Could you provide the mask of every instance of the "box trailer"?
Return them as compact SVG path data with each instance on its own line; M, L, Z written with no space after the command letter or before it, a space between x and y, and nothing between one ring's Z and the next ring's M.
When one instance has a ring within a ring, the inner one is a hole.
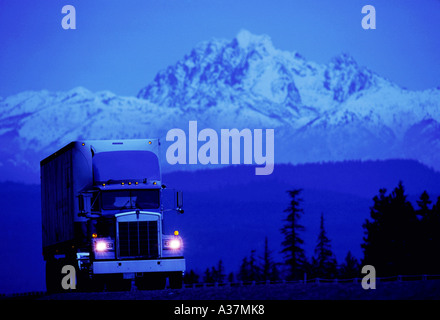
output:
M71 266L75 268L75 287L79 289L92 290L130 289L133 280L138 289L159 289L165 287L167 277L171 288L180 288L185 267L182 239L177 230L172 235L166 235L163 228L164 212L171 209L182 212L182 193L173 191L175 200L171 208L166 208L163 199L166 186L162 185L159 157L159 147L160 143L158 139L138 139L134 140L93 140L72 142L40 162L41 176L42 231L43 255L46 262L46 285L48 291L62 291L63 266Z

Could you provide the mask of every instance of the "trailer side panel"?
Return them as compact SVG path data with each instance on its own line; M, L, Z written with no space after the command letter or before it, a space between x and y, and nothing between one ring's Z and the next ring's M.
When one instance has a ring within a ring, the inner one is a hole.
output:
M67 242L73 240L74 236L74 221L73 184L72 149L70 148L59 154L48 161L42 162L41 167L42 224L43 248L56 244Z

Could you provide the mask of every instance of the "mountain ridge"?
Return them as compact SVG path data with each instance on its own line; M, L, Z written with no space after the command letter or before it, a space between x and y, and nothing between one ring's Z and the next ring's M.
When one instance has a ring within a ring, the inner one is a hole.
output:
M275 128L275 163L301 163L329 161L391 159L389 158L415 159L440 171L440 90L409 91L382 77L365 67L359 66L355 59L347 53L339 54L326 64L320 64L307 60L298 53L275 49L268 35L255 35L242 29L233 40L212 39L201 43L176 63L158 72L153 81L139 91L137 97L121 97L108 91L92 92L80 86L66 92L26 91L0 100L0 155L0 175L21 170L31 172L38 178L38 164L41 159L74 140L89 139L116 139L150 137L165 139L167 131L173 128L187 129L189 120L197 120L200 128L207 127L216 130L224 128Z

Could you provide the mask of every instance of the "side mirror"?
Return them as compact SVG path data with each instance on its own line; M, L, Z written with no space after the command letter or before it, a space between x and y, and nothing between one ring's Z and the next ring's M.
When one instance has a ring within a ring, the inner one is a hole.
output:
M181 213L183 213L183 208L182 210L183 204L183 192L181 191L177 191L176 194L176 203L177 211Z

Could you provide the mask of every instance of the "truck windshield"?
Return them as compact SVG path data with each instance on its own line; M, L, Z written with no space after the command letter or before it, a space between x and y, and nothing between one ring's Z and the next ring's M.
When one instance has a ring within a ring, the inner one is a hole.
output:
M106 210L119 209L155 209L159 208L160 202L160 196L159 189L150 189L146 190L132 190L104 191L102 194L102 208Z

